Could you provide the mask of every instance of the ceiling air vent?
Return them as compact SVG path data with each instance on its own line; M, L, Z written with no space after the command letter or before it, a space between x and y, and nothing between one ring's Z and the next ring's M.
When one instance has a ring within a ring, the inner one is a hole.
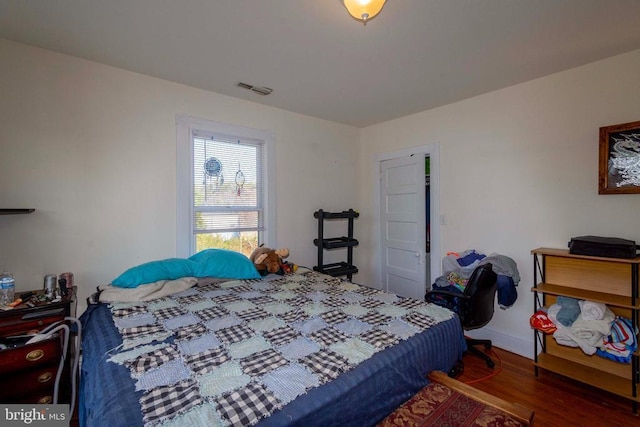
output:
M241 82L239 82L235 85L238 87L253 91L253 92L258 94L264 96L268 95L273 92L273 89L267 87L263 87L255 86L245 83Z
M254 87L251 85L246 83L240 82L239 82L235 85L237 86L246 89L250 90Z
M272 93L273 89L266 87L253 87L251 90L256 93L263 96L270 95L268 94Z

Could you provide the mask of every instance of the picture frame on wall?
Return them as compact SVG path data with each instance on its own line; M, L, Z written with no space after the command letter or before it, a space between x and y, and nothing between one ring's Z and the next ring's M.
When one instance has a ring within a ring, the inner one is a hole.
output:
M601 127L599 134L599 194L640 194L640 121Z

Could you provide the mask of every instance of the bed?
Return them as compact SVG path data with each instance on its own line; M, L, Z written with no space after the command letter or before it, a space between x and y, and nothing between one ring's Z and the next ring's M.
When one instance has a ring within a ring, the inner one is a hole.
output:
M176 426L193 425L214 426L237 425L280 426L284 425L357 426L375 425L427 384L427 374L434 370L448 372L461 357L466 345L458 319L449 310L421 301L400 297L300 267L295 273L246 280L205 278L194 280L195 285L176 288L176 293L142 301L118 301L92 303L81 317L83 328L79 418L82 426Z

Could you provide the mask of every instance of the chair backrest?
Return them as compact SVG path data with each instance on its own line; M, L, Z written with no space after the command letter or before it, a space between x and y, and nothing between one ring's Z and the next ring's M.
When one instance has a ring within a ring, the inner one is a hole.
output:
M487 263L478 267L474 270L465 287L464 295L468 297L461 314L462 325L464 329L474 329L479 328L487 324L492 318L494 311L495 297L497 286L497 275L492 269L492 264Z

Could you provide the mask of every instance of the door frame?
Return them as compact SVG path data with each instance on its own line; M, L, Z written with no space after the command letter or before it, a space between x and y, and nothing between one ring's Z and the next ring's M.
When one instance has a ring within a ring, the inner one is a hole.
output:
M440 250L441 241L440 216L440 188L439 171L440 167L439 152L439 143L413 147L391 152L379 153L375 156L374 165L374 210L375 214L374 223L377 230L376 259L379 260L382 252L382 231L380 225L381 216L380 215L380 193L381 189L380 180L380 174L381 162L398 158L414 155L418 155L423 157L430 156L430 215L431 221L430 234L431 238L430 267L430 281L427 287L435 281L435 279L441 275ZM376 271L376 281L378 289L383 289L382 270L381 263L378 261ZM427 221L425 216L422 220Z

